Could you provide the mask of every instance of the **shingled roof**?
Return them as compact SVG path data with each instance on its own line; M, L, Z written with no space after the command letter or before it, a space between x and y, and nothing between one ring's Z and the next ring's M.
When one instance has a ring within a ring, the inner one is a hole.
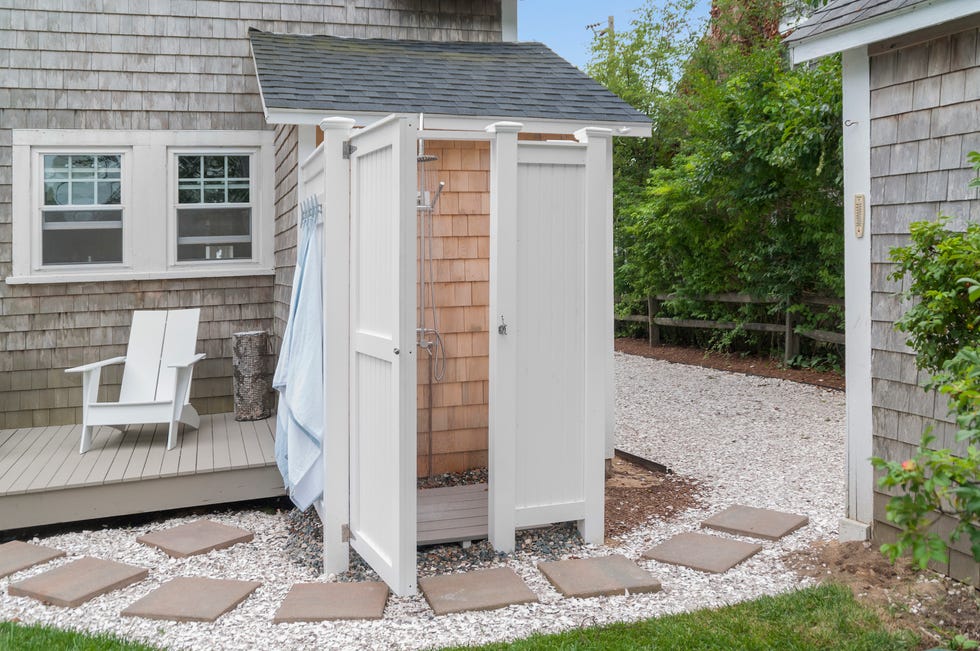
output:
M844 27L852 28L869 19L883 17L887 14L893 13L930 0L836 0L818 9L807 21L796 27L791 35L785 39L788 44L820 35Z
M635 123L649 123L650 119L540 43L524 42L518 43L438 42L276 34L250 31L252 51L266 110L314 110L327 112L418 113L452 116L471 116Z

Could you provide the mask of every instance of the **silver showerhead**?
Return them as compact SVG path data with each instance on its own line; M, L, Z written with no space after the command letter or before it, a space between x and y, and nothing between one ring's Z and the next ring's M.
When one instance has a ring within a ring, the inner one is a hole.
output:
M424 154L417 156L417 162L422 163L432 162L438 160L438 156L429 154Z

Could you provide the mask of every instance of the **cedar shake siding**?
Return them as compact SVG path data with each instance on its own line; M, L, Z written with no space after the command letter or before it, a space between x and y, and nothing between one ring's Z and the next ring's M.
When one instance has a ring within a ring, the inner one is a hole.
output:
M273 348L278 351L288 316L293 276L296 259L296 250L298 234L295 208L298 202L298 127L294 125L278 125L275 130L275 163L276 167L275 182L275 245L274 249L275 265Z
M271 32L440 40L500 40L500 3L486 0L329 0L317 3L213 0L124 0L101 3L34 0L0 9L0 277L12 276L12 240L13 129L123 130L272 130L263 117L247 34L250 27ZM276 169L257 181L275 195L275 274L202 278L15 284L0 283L0 428L68 424L81 422L80 378L62 373L67 367L124 354L133 309L202 307L198 349L208 356L195 370L191 400L202 414L231 411L231 332L259 329L281 334L294 262L297 139L295 127L281 127L275 132ZM107 369L103 376L103 399L115 398L121 369Z
M974 174L966 158L969 151L980 151L980 52L978 32L975 28L871 57L871 178L873 454L892 460L910 459L925 427L933 426L937 446L964 451L966 445L955 443L956 428L948 414L945 398L919 388L925 377L917 372L914 355L905 344L905 337L893 327L904 310L898 294L906 285L888 278L894 267L889 261L890 249L909 243L909 223L920 220L934 220L939 213L954 217L953 228L980 219L980 200L977 189L967 187ZM980 572L972 557L965 537L951 549L949 563L934 569L980 586ZM896 530L886 522L885 511L888 495L876 485L874 500L874 537L879 543L894 540ZM949 531L951 519L943 517L938 524L939 531Z

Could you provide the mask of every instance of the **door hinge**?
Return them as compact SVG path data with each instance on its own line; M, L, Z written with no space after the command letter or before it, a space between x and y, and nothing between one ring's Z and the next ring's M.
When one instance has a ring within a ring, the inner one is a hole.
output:
M345 525L341 525L341 541L345 543L349 542L351 538L351 534L350 529L348 524L343 524Z
M345 159L350 159L351 156L358 148L349 141L344 141L342 145L342 157Z

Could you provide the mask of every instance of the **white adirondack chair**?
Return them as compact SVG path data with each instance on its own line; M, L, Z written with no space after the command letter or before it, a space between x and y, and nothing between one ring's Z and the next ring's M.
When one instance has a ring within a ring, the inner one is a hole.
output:
M200 417L189 401L193 365L206 356L195 352L200 309L152 310L134 312L126 356L67 369L65 373L83 373L83 423L80 454L91 448L93 427L101 425L118 427L133 424L169 422L167 450L175 447L179 422L197 429ZM125 364L118 402L106 403L97 402L101 371L103 367L121 363Z

